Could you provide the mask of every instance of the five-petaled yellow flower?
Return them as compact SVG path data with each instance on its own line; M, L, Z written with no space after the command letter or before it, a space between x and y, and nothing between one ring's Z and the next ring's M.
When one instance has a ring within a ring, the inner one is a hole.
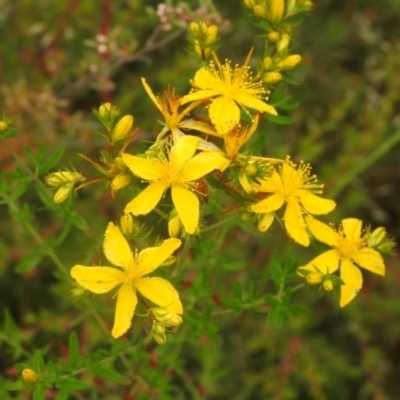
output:
M277 166L275 172L268 178L260 182L258 192L272 193L271 195L250 207L254 213L263 213L267 214L279 210L286 203L286 208L283 219L287 231L290 237L298 243L304 246L308 246L310 242L306 229L306 225L303 214L312 214L319 215L331 212L335 208L336 204L333 200L321 198L312 193L321 193L323 185L317 184L316 175L310 176L311 170L310 165L301 162L298 168L289 160Z
M147 248L138 253L132 254L129 244L122 234L119 228L111 222L107 227L103 247L105 255L109 262L119 268L100 266L87 266L77 265L72 268L71 275L80 286L96 294L106 293L119 285L117 297L114 324L111 335L116 338L124 334L130 328L131 323L138 300L137 293L159 306L165 308L168 312L182 314L183 310L178 293L168 280L158 277L144 277L159 267L181 244L180 239L167 239L160 246Z
M182 97L175 95L174 90L169 88L162 95L156 96L151 89L144 78L142 78L142 83L147 93L153 102L162 114L165 120L165 126L158 136L159 139L163 137L169 130L172 134L174 142L175 142L185 134L180 129L189 130L196 130L206 134L215 135L215 129L210 125L206 123L189 118L184 119L189 115L190 111L199 105L202 101L195 102L185 108L183 111L179 112L179 108L181 104ZM206 143L204 140L200 144Z
M330 226L310 217L306 217L309 230L315 237L319 241L334 248L327 251L318 256L304 266L300 267L299 274L301 275L301 268L314 272L318 270L323 273L330 274L340 268L340 277L345 284L341 286L340 307L347 305L356 295L362 287L363 280L361 272L358 266L383 276L385 273L385 267L383 259L380 253L372 248L368 247L368 236L362 232L362 221L354 218L349 218L342 220L340 229L335 230Z
M277 115L275 108L264 101L266 93L259 78L252 75L248 65L231 67L231 63L227 60L224 65L218 64L218 69L213 62L208 68L202 68L196 72L195 76L192 82L194 88L193 92L183 97L181 104L208 98L213 98L209 108L209 114L211 121L215 126L217 130L221 134L227 132L235 126L240 121L240 109L238 105L242 106L246 110L247 107L274 115Z
M126 206L124 212L136 215L145 215L154 209L167 189L171 187L172 200L183 225L188 234L195 234L199 220L199 199L193 192L197 186L195 181L223 165L227 160L215 152L202 152L196 155L195 154L200 138L188 135L184 135L171 147L168 160L152 158L144 158L127 154L122 155L124 161L130 170L136 175L152 183L130 202Z

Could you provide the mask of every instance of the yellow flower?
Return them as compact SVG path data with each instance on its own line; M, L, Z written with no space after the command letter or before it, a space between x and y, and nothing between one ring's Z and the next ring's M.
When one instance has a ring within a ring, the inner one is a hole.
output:
M149 186L125 206L124 213L131 213L136 216L147 214L154 209L167 189L171 187L172 200L183 225L188 234L194 234L197 228L199 220L199 199L193 192L198 185L194 182L225 163L226 159L215 152L202 152L196 155L195 154L200 138L188 135L184 135L172 147L169 153L169 159L165 160L153 158L144 158L127 154L122 155L124 161L130 170L136 175L151 182Z
M361 272L358 266L383 276L385 273L385 266L381 254L368 246L368 235L362 233L362 221L354 218L349 218L342 220L341 227L337 230L311 217L306 217L309 230L314 235L316 239L332 247L333 248L323 253L315 258L306 265L298 268L313 271L319 270L323 273L331 274L340 268L340 277L345 284L341 286L340 307L347 305L356 295L362 287L363 280Z
M71 275L79 285L96 294L106 293L119 285L117 297L114 324L111 335L116 338L122 335L130 328L135 309L138 301L137 292L148 300L172 313L183 314L182 305L177 292L170 282L162 278L156 277L144 277L159 267L182 244L179 239L167 239L159 247L149 247L133 255L128 243L117 226L110 222L107 228L103 245L104 253L109 262L118 268L99 266L87 266L77 265L72 268Z
M297 168L289 159L278 166L274 173L268 178L261 181L258 191L272 194L258 203L251 206L252 211L256 213L270 213L278 210L287 202L286 209L283 217L286 230L291 238L303 246L308 246L310 241L306 230L306 226L303 215L305 213L320 215L329 213L335 208L336 204L333 200L321 198L312 193L321 193L323 185L317 184L317 180L315 175L310 176L311 169L310 165L301 162Z
M238 105L242 106L247 112L246 108L248 107L259 111L277 115L275 108L262 100L265 97L266 91L263 87L259 77L253 77L249 66L236 66L232 69L230 61L226 61L225 65L218 64L218 69L213 62L208 68L202 68L196 72L194 79L191 84L195 87L193 92L183 97L181 104L213 97L214 98L209 107L209 114L211 121L219 132L227 132L235 126L240 120L240 109Z
M142 78L142 83L147 93L153 102L162 114L165 120L165 126L158 136L159 139L163 137L167 132L171 131L174 142L175 142L185 134L179 129L186 129L195 130L207 134L215 135L215 129L208 124L191 119L184 119L184 117L188 115L190 111L199 105L201 101L193 103L187 107L181 112L179 112L179 108L182 103L182 97L175 95L174 91L171 89L166 90L162 96L155 96L150 87L144 78ZM204 144L205 141L202 140L200 144Z

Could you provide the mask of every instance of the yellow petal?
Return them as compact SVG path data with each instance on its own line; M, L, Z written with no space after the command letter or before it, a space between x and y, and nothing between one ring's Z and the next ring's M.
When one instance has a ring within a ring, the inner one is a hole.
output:
M173 185L171 189L172 200L183 225L185 229L188 234L194 234L197 228L199 220L199 200L195 194L189 190L182 187L178 185Z
M138 279L135 283L137 290L145 297L155 304L161 307L166 308L167 311L182 314L183 310L181 302L179 298L179 294L169 281L162 278L156 277L148 278L146 277Z
M272 194L272 195L265 199L251 206L252 211L256 213L270 213L279 209L283 206L285 200L283 196L279 194Z
M334 272L339 268L340 258L340 253L335 249L331 249L321 254L304 266L299 267L299 268L308 270L312 272L320 272L324 274L330 274Z
M103 250L106 257L110 263L117 266L122 267L126 270L133 262L133 256L129 245L127 241L121 232L120 229L111 222L110 222L105 233L105 238L103 244Z
M240 118L240 110L234 101L228 98L222 97L218 97L212 101L209 107L209 115L212 123L215 125L218 132L221 133L221 132L226 133L231 129L239 122Z
M162 163L158 160L154 159L148 159L141 157L133 156L126 153L122 153L122 158L125 163L132 173L144 179L151 181L155 180L160 179L160 171L162 167Z
M116 268L96 266L91 267L87 266L77 265L72 268L70 273L73 279L75 279L78 284L84 288L96 294L106 293L123 282L125 278L125 274Z
M361 267L370 271L377 274L384 276L385 274L385 268L384 261L380 253L374 249L368 248L363 248L355 253L352 257L352 260Z
M179 127L182 129L187 129L194 130L210 135L221 137L221 135L216 131L214 127L207 123L194 120L195 119L187 119L180 122Z
M279 115L274 107L255 97L244 93L239 93L235 96L234 100L245 107L247 107L255 109L259 111L266 112L272 115ZM245 88L242 92L247 91Z
M156 97L153 92L149 85L147 83L145 79L145 78L142 77L141 80L144 87L147 93L153 102L163 115L165 116L165 114L161 104Z
M343 307L353 300L362 287L363 281L362 275L360 270L348 259L343 259L341 263L340 272L340 276L345 284L341 286L340 307Z
M197 146L201 138L189 135L184 135L176 141L177 142L173 145L169 154L169 159L171 163L175 163L179 166L183 165L185 162L193 157L196 151Z
M346 238L350 239L351 240L357 240L360 238L362 231L362 221L358 219L354 218L346 218L348 219L343 219L341 222Z
M311 214L319 215L323 214L327 214L333 210L336 206L336 204L333 200L327 199L317 196L310 192L303 189L301 195L298 195L299 191L296 192L299 198L300 203L301 203L305 210Z
M287 201L287 205L286 210L284 216L284 222L287 232L292 239L296 242L304 246L309 246L310 241L306 229L306 225L303 216L301 207L298 202L294 197L289 197Z
M145 215L154 209L160 200L164 192L168 188L167 184L163 181L155 181L146 188L130 202L126 206L124 210L125 213L131 213L136 216L139 215Z
M219 168L222 165L226 164L228 160L223 157L215 152L203 152L198 154L186 163L183 168L181 175L183 181L188 182L196 180L204 176L214 170Z
M328 245L332 247L337 247L338 244L337 239L337 234L333 228L326 224L320 221L309 216L306 216L305 219L309 230L314 237L319 241Z
M165 240L160 246L147 248L140 252L138 259L138 265L137 270L138 276L142 276L146 275L150 273L160 266L181 244L181 240L175 238L171 238Z
M127 283L122 285L118 292L116 306L115 316L114 321L114 325L112 331L112 336L115 338L119 337L128 331L131 325L137 303L137 297L134 291L131 283Z

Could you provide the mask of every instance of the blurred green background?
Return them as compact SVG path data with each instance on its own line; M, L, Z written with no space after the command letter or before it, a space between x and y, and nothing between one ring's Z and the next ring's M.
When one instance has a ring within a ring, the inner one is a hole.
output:
M96 133L102 129L91 113L101 102L111 101L135 117L135 126L142 127L140 139L151 140L160 129L155 119L162 119L139 82L143 75L156 93L171 84L182 95L190 89L189 80L199 66L186 51L186 21L203 19L219 26L222 46L218 52L220 59L228 58L241 64L252 45L256 46L255 55L262 56L262 43L239 1L230 0L171 2L172 11L162 23L159 1L121 0L72 0L66 1L0 0L0 109L10 116L20 116L16 124L21 133L8 141L22 158L27 145L35 152L45 142L49 155L63 145L66 153L58 166L88 169L76 155L79 151L96 159L104 140ZM154 382L154 392L138 394L115 384L92 392L93 399L179 398L186 399L370 399L379 400L400 398L400 279L398 258L388 257L385 279L364 272L364 289L346 309L339 309L336 295L318 296L317 290L303 290L293 295L295 303L310 307L311 313L297 316L279 331L266 323L265 315L248 310L238 316L231 314L214 315L208 322L219 331L214 334L193 335L191 326L183 328L164 347L143 349L134 371L144 369L148 382ZM400 238L399 186L400 182L400 4L398 0L328 0L316 2L314 10L297 29L294 52L303 55L303 62L294 72L299 85L286 88L300 106L290 113L296 121L289 125L274 125L264 119L254 143L262 147L264 156L283 157L290 154L294 160L310 162L320 181L325 183L324 196L336 199L338 206L332 217L336 223L347 216L360 218L375 227L384 225L398 243ZM69 282L60 282L48 257L40 258L29 272L17 273L15 267L32 258L36 244L5 203L0 206L0 314L7 308L19 326L27 349L45 348L49 359L60 357L60 344L68 338L69 321L78 314L71 306ZM269 287L267 266L273 252L278 252L283 262L294 256L300 264L316 254L316 248L299 249L288 241L273 237L264 242L261 236L236 228L227 237L239 241L240 246L225 244L220 258L243 260L244 268L233 270L219 265L219 259L199 250L195 264L199 270L209 262L213 271L187 273L193 287L210 284L210 291L224 299L228 287L238 280L245 286ZM71 229L57 252L66 265L89 262L94 254L100 252L105 223L119 218L120 208L109 198L99 198L95 187L80 193L75 209L90 224L90 231ZM45 208L33 187L25 193L18 205L28 204L32 222L45 238L60 230L64 221ZM6 343L0 344L0 368L4 378L15 379L15 362ZM10 153L1 145L0 162L2 171L11 171L17 167ZM167 376L171 368L181 372ZM160 363L154 369L154 357Z

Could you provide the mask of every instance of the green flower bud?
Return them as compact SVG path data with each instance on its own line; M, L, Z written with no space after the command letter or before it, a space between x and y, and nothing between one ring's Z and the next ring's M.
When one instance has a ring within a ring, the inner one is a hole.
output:
M134 120L133 116L129 115L124 115L118 122L114 128L111 135L113 145L114 144L121 141L122 141L126 139L133 125L134 121Z

